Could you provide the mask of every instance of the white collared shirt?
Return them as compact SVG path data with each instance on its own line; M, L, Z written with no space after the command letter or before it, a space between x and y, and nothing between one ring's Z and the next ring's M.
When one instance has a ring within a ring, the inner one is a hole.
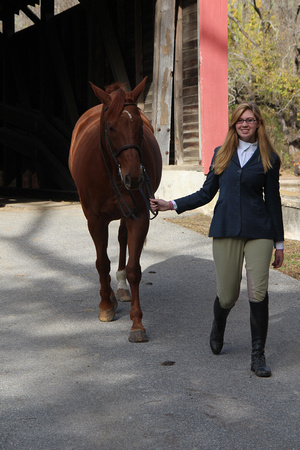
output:
M256 150L258 146L258 142L253 143L249 143L241 140L239 139L238 147L237 148L237 152L239 160L241 167L243 167L249 160L252 156Z

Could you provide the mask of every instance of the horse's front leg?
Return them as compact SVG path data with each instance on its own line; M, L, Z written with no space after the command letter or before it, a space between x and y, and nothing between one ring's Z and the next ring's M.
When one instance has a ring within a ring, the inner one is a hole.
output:
M117 306L117 301L111 287L110 266L110 261L107 254L108 238L108 224L103 222L100 218L96 216L88 217L88 227L96 249L96 267L99 275L100 287L100 295L99 314L98 316L101 321L108 322L113 320Z
M116 277L118 282L117 288L116 295L117 300L125 302L131 301L131 297L130 293L129 288L126 281L126 261L127 239L127 228L125 218L121 219L118 233L119 251L119 264L118 269L116 273Z
M139 287L141 279L141 274L140 257L149 227L149 220L147 215L141 216L139 220L133 219L127 220L128 238L128 248L129 256L126 268L126 275L130 285L132 298L131 305L130 317L133 322L129 337L129 341L134 343L147 342L148 340L145 329L142 323L142 316L143 316L140 304L139 293Z

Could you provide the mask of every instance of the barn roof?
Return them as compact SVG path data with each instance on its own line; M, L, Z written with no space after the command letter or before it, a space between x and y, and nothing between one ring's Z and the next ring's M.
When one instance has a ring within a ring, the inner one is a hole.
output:
M19 11L27 6L35 6L40 4L40 0L0 0L0 21L3 21L6 17L11 15L12 14L19 14Z

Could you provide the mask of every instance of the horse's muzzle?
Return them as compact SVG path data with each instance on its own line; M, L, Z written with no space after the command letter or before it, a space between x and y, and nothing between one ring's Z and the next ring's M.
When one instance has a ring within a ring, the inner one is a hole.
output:
M144 176L142 171L141 174L142 175L138 178L134 177L134 178L129 175L125 175L123 182L126 189L129 190L138 190L142 185L144 180Z

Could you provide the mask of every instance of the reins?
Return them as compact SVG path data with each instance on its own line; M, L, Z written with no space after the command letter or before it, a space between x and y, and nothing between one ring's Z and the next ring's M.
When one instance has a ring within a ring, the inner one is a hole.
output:
M144 179L147 196L146 196L141 188L139 189L141 194L144 199L145 203L146 203L149 214L149 220L153 220L158 214L158 210L154 212L150 204L149 198L154 198L153 188L151 182L144 166L142 166L142 168L144 175ZM151 218L150 216L150 212L153 216Z
M104 118L104 114L108 108L107 106L103 111L104 129L105 127L105 135L109 149L118 169L118 173L122 183L124 186L124 184L121 172L121 167L117 159L118 156L124 151L130 148L135 148L138 152L140 160L140 165L143 175L143 184L145 185L146 195L140 186L139 190L146 204L149 215L149 221L157 217L158 211L154 212L150 205L149 198L153 198L154 194L151 182L145 168L142 163L142 151L141 147L135 144L127 144L123 146L116 152L113 151L110 141L106 122ZM128 205L115 180L108 166L105 155L100 135L100 146L105 166L111 182L120 208L122 213L125 218L132 217L138 220L139 212L135 200L130 190L127 190L130 196L132 204L131 209ZM124 103L124 107L130 105L138 106L134 103ZM154 215L150 218L150 213ZM133 212L135 208L136 213Z

